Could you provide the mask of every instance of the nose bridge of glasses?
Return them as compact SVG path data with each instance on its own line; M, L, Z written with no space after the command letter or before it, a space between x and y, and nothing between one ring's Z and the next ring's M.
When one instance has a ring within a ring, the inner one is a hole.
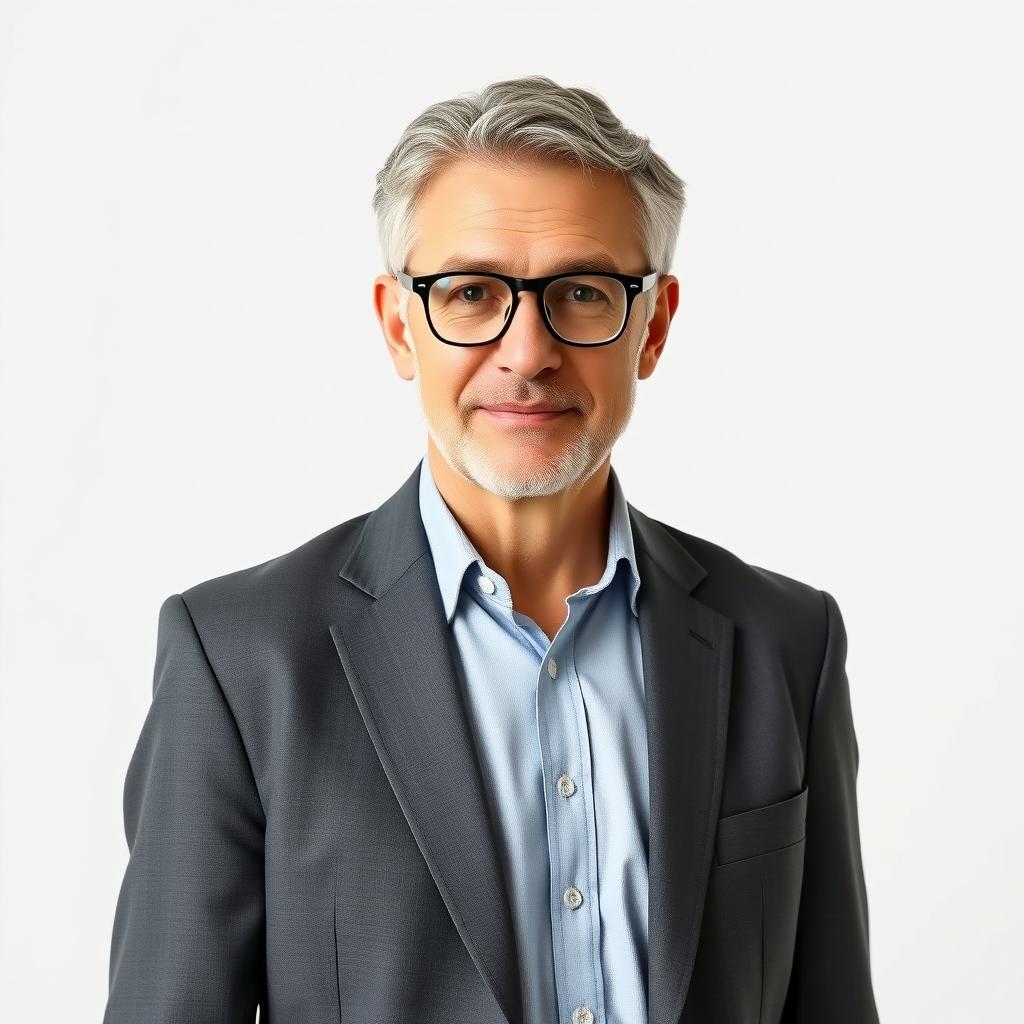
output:
M531 307L530 317L534 320L532 325L535 330L543 330L547 333L550 333L542 306L544 288L536 283L531 286L514 288L512 301L504 314L507 321L512 315L511 310L516 309L517 314L520 306L526 305Z

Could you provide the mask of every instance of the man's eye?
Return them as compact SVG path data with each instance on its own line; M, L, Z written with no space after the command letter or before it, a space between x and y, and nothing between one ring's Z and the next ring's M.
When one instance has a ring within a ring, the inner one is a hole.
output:
M574 301L590 302L603 298L602 294L598 289L588 286L576 286L571 290L570 295Z
M459 298L472 303L478 301L484 297L484 289L479 285L462 286L456 293Z

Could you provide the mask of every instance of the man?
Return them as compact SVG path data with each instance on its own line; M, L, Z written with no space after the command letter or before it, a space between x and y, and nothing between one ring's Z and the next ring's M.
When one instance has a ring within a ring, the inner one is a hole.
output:
M859 760L845 669L846 633L831 594L757 566L628 505L609 453L631 416L637 381L653 374L678 303L678 280L668 272L684 203L683 182L593 94L529 76L430 107L409 126L379 175L375 203L388 272L375 279L374 304L397 373L416 382L428 429L426 456L386 502L267 562L199 583L166 599L160 609L154 697L125 781L125 827L131 854L115 912L106 1024L251 1021L282 1023L734 1024L875 1022L855 784Z

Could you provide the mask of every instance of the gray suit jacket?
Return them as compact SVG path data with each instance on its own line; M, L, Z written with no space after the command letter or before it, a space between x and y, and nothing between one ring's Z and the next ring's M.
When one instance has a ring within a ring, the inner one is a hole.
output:
M105 1024L251 1024L258 1003L264 1024L523 1024L521 985L509 901L417 499L418 467L378 509L356 517L267 562L202 582L165 600L160 608L153 699L124 781L124 821L130 855L114 916ZM828 592L751 565L716 545L652 519L629 505L642 583L638 597L647 708L650 786L648 1007L650 1024L866 1024L877 1021L869 967L868 919L856 803L858 756L845 666L846 636L839 608Z

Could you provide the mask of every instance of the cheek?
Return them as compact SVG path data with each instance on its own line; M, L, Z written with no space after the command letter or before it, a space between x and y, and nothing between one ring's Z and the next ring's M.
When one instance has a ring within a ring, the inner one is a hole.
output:
M424 350L421 339L419 353L420 390L425 404L437 411L451 413L459 409L460 405L468 404L474 392L471 383L476 367L476 362L471 364L464 353L440 343L432 350ZM437 351L442 347L446 351Z
M631 371L622 352L614 356L588 366L581 374L581 381L584 389L589 395L595 411L608 413L625 405L628 399L629 376Z

